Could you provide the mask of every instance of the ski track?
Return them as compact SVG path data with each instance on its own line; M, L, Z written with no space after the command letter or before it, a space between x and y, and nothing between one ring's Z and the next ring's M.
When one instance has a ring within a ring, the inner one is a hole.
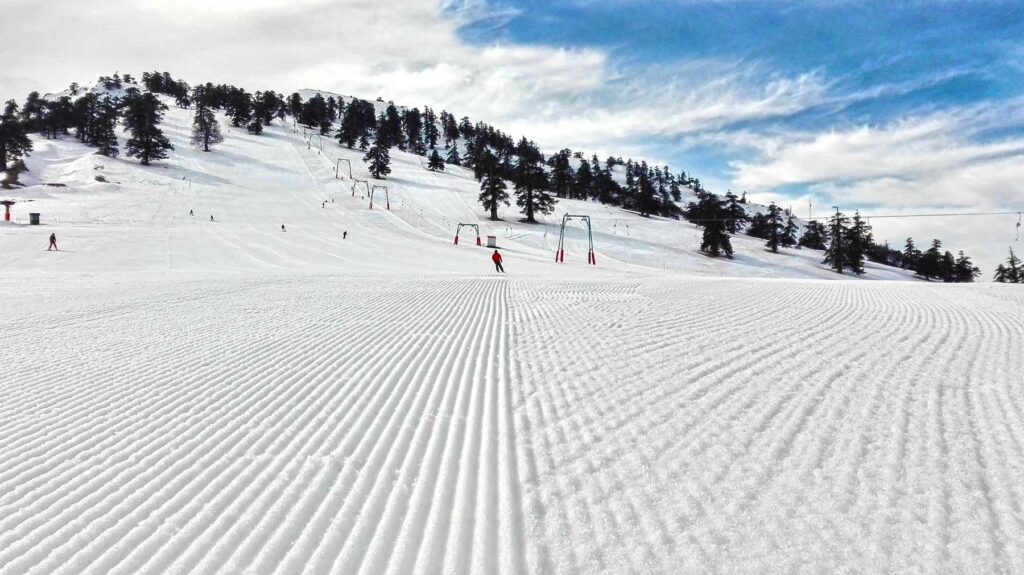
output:
M0 573L373 573L1014 572L1024 569L1024 454L1020 297L1002 288L831 282L644 277L561 280L491 276L284 275L208 277L201 283L172 274L124 282L91 274L77 279L76 290L23 278L2 278L9 318L0 343L13 359L0 388Z

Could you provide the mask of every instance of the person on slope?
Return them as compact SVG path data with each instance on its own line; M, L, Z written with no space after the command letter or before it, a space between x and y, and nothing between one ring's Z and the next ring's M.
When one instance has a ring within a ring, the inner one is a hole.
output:
M281 230L282 232L286 232L285 224L284 226L283 223L281 226Z
M214 218L215 217L211 214L210 216L210 220L211 222L215 221Z
M505 273L502 264L502 256L496 248L494 252L491 257L491 258L495 265L496 271L501 273Z
M346 239L347 239L347 230L343 231L343 240Z
M47 250L48 251L54 250L59 251L56 241L56 237L55 233L51 233L49 240L49 246Z
M190 209L190 213L189 214L190 216L194 216L194 211Z

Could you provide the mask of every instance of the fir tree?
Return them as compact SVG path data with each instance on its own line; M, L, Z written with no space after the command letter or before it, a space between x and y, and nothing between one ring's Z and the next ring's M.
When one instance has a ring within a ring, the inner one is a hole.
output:
M902 253L902 268L917 272L922 253L916 247L912 237L907 237L904 249Z
M524 136L515 149L517 160L513 170L513 179L514 189L517 199L516 203L525 217L523 221L530 223L536 223L535 214L547 214L554 210L555 200L544 188L548 185L546 174L542 166L543 157L534 143L529 141Z
M500 205L509 205L509 197L505 181L497 165L497 160L489 150L482 153L481 162L485 167L480 187L481 192L478 198L484 209L488 211L493 222L498 220L497 210Z
M1024 269L1021 265L1021 260L1015 255L1014 251L1010 247L1006 265L1001 264L997 269L997 276L995 281L1002 283L1024 283ZM1002 270L1002 279L999 279L1000 275L1000 267Z
M690 204L687 211L696 225L703 227L702 241L700 250L714 256L724 255L731 259L733 255L733 250L727 226L728 216L727 203L716 195L702 190L698 195L698 202Z
M916 271L918 275L927 279L942 278L942 262L943 256L942 249L942 243L939 239L934 239L930 247L920 257Z
M149 165L152 161L167 158L167 150L172 150L173 146L163 134L159 126L167 107L152 92L127 98L127 106L124 113L125 130L130 132L131 136L127 143L127 156L140 158L142 165Z
M378 120L377 139L383 141L388 148L397 146L402 152L406 149L403 137L402 121L399 113L397 109L393 104L389 104L385 111Z
M725 224L728 232L734 234L742 232L747 224L750 220L739 198L729 190L725 197L726 207L728 215Z
M969 257L965 256L964 252L960 250L954 264L954 281L960 283L972 283L975 279L981 275L981 270L975 266Z
M570 197L570 189L573 183L573 171L570 164L571 150L567 149L563 149L551 156L549 163L552 169L550 174L551 186L556 196L560 198Z
M25 102L20 110L21 123L25 131L29 133L39 132L43 128L44 106L45 102L40 97L38 91L33 91L27 97Z
M17 105L14 100L9 100L5 104L2 115L0 115L0 172L7 171L9 162L13 162L19 160L33 150L32 143L26 132L25 126L19 117Z
M846 241L844 242L846 266L857 275L862 275L866 272L864 266L866 254L873 241L871 227L867 223L860 215L857 211L848 230Z
M750 218L750 224L746 231L746 234L752 237L766 240L770 239L772 233L770 220L768 214L756 213Z
M830 218L829 229L830 243L827 249L823 263L827 264L838 273L842 274L844 270L849 269L846 246L845 244L849 234L848 218L840 212L838 212Z
M642 162L637 168L637 174L635 194L635 206L641 216L647 217L656 212L658 207L657 192L654 181L653 174L648 167L646 162Z
M806 225L804 231L799 240L799 246L806 247L810 249L823 250L827 249L826 241L827 231L824 225L817 221L809 221Z
M92 142L98 149L99 154L113 158L119 156L119 146L117 136L117 123L120 115L119 106L117 100L105 94L96 107L96 116L92 128Z
M194 118L191 142L194 147L202 149L205 152L210 152L210 146L223 142L223 136L221 135L220 128L213 111L205 106L200 106L196 111Z
M788 248L798 245L797 234L799 229L792 214L788 214L787 220L780 241L781 245Z
M774 253L778 253L778 249L782 241L784 226L781 219L782 211L774 202L769 206L767 219L768 235L766 246Z
M1003 264L999 264L996 269L993 279L994 282L999 283L1015 283L1011 281L1011 275L1008 269Z
M428 161L428 168L432 171L444 171L445 167L445 163L436 149L433 149Z
M423 140L423 118L417 107L406 111L403 115L402 121L405 131L405 138L408 143L409 152L419 155L426 155L426 147Z
M383 138L379 128L376 140L362 160L368 163L368 169L373 176L378 179L385 179L387 175L391 173L390 162L389 148L385 139Z
M462 161L459 155L457 145L453 144L448 150L445 160L446 163L457 166L460 166Z

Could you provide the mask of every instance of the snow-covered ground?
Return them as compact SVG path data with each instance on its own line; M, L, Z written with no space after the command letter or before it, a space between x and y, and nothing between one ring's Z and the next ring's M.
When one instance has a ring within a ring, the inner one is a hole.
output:
M351 159L356 178L366 178L360 156L325 139L323 152L279 125L260 138L226 127L227 142L208 155L186 147L190 112L171 108L165 128L178 149L152 168L96 156L71 140L37 141L28 188L12 191L18 223L0 226L0 351L0 573L391 573L1024 572L1024 293L1013 286L843 280L819 266L820 252L767 253L756 239L737 238L737 261L714 260L696 253L699 231L682 221L650 220L592 203L566 202L540 226L481 221L475 181L461 169L433 175L418 157L394 152L390 210L369 210L364 191L333 175L337 158ZM599 266L587 266L583 234L575 227L564 264L553 263L558 217L566 211L593 215ZM451 245L456 222L477 223L502 244L508 275L497 276L472 234ZM873 266L870 279L910 279L901 271ZM29 211L42 213L44 226L24 226ZM50 232L56 232L62 252L45 252Z

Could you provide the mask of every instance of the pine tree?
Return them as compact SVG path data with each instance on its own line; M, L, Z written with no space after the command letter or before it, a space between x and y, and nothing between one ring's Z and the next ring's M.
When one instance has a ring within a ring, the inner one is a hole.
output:
M27 133L35 133L41 131L43 127L44 107L45 103L37 91L33 91L27 97L20 111L21 122L24 129Z
M200 106L196 111L194 118L191 142L194 147L200 148L205 152L210 152L210 146L223 142L223 137L220 131L219 124L212 110L204 106Z
M1024 283L1024 269L1021 265L1021 261L1015 254L1011 247L1010 249L1005 268L1008 283Z
M105 94L97 106L95 120L92 127L92 142L98 149L99 154L113 158L119 156L119 146L117 136L117 123L120 115L119 106L117 100Z
M0 116L0 173L8 170L8 162L17 161L32 151L33 147L31 141L27 135L25 127L22 121L19 117L17 105L14 100L9 100L5 104L3 112Z
M864 266L866 254L873 241L871 227L867 223L860 215L858 210L855 215L849 228L845 243L845 251L844 256L846 260L846 266L857 275L862 275L866 272Z
M917 272L922 254L916 247L912 237L907 237L904 249L902 253L902 268Z
M921 256L918 263L917 274L926 279L942 278L942 264L943 254L941 250L942 246L942 242L938 239L934 239L930 247Z
M1001 283L1015 283L1011 281L1011 275L1008 270L1003 264L999 264L996 269L993 279L994 282Z
M509 205L509 196L505 181L497 165L497 160L489 150L482 153L481 162L485 167L480 187L481 192L478 198L485 210L489 211L491 221L498 221L497 209L501 205Z
M551 169L550 177L552 189L557 197L562 198L570 197L570 192L573 182L573 171L570 164L571 150L567 149L563 149L552 155L549 161Z
M845 243L849 235L848 222L848 218L840 212L838 212L830 218L829 231L830 243L827 249L823 263L827 263L832 269L841 274L849 268Z
M700 250L714 256L724 255L730 259L734 256L727 224L729 218L727 203L714 194L702 190L698 195L698 203L691 203L688 207L688 219L692 219L696 225L703 227L702 241Z
M729 190L725 197L726 207L728 215L725 224L728 232L734 234L742 232L746 225L750 220L739 198Z
M768 237L765 245L774 253L778 253L778 249L782 241L784 226L781 219L782 211L774 202L769 206L767 219L768 231Z
M797 234L799 229L792 214L789 214L780 241L781 245L788 248L798 245Z
M457 166L460 166L462 161L459 155L457 145L453 144L448 150L447 154L445 159L446 163Z
M383 139L384 145L389 148L397 146L402 151L406 150L403 134L401 117L396 107L391 103L378 120L377 140Z
M981 275L981 270L975 266L969 257L965 256L964 252L961 249L958 253L954 266L954 281L960 283L972 283L975 279Z
M436 149L433 149L428 161L428 168L432 171L444 171L445 167L445 163Z
M152 161L167 158L167 150L175 149L160 130L159 125L167 108L152 92L126 98L127 106L124 113L125 130L130 132L131 136L127 143L127 156L140 158L142 165L149 165Z
M98 105L98 98L95 94L89 93L77 99L73 105L74 125L76 138L83 143L88 144L92 143L94 127L97 115Z
M391 173L390 164L389 148L381 130L384 128L379 126L376 140L362 160L368 163L368 169L373 176L378 179L385 179L387 175Z
M641 216L648 217L657 211L658 205L657 193L653 173L647 166L646 162L642 162L637 169L638 173L636 182L635 205Z
M752 237L766 240L770 239L772 232L770 219L768 214L756 213L750 219L750 224L745 233Z
M409 152L419 155L425 155L426 151L426 147L423 141L423 118L417 107L406 111L403 115L402 121L405 131L405 137L408 143Z
M817 221L812 220L807 223L799 241L799 246L806 247L810 249L823 250L827 249L826 241L827 231L824 225Z
M516 203L525 216L524 221L528 223L536 223L535 214L547 214L554 210L555 198L544 189L548 184L546 174L542 166L543 157L534 143L529 141L524 136L515 149L517 159L513 172L513 180L515 193L517 197Z

